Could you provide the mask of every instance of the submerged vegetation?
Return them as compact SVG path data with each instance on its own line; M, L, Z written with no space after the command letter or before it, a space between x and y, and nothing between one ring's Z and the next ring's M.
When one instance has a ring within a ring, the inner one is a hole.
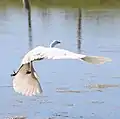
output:
M80 7L85 8L117 8L115 7L119 8L120 6L120 0L30 0L32 4L32 6L41 7L66 7L79 8L77 7L82 8ZM1 4L12 5L23 6L19 3L22 3L22 0L1 0L0 3Z

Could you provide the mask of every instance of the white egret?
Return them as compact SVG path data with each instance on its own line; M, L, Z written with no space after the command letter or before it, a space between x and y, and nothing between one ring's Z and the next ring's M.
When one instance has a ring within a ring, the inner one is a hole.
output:
M18 69L16 73L15 70L13 74L10 75L13 77L13 88L15 91L16 92L20 93L26 96L30 96L35 95L39 93L42 93L43 92L40 84L38 80L39 78L33 66L32 61L29 63L25 63L27 64L20 65L19 69ZM52 48L56 46L56 45L60 43L60 41L58 41L54 40L50 45L50 48Z
M23 57L20 67L16 73L15 73L11 75L14 76L13 81L13 87L16 92L21 93L24 95L35 95L42 92L42 89L38 81L38 76L35 70L34 70L32 62L34 61L46 59L55 59L53 60L62 59L74 59L84 61L93 64L102 64L106 62L113 61L109 58L100 56L89 56L81 54L76 54L78 53L71 52L67 50L56 48L54 46L59 43L61 42L57 41L53 41L50 45L50 47L47 47L39 46L35 48L30 51Z

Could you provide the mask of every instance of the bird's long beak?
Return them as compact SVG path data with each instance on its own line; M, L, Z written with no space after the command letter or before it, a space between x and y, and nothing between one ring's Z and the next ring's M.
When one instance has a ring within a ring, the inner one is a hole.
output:
M58 44L62 42L58 41L57 44L58 42Z

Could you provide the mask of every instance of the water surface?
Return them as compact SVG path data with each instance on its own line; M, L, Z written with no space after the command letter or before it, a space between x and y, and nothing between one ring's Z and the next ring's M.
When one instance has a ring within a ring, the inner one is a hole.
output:
M81 15L80 22L78 22L78 9L67 9L47 8L49 9L35 8L37 7L32 8L31 17L31 28L28 28L28 15L26 11L22 8L12 6L8 6L0 10L0 48L1 60L0 64L1 68L0 79L1 79L0 90L1 97L0 106L0 118L15 116L27 116L28 119L44 119L48 118L65 119L104 119L108 118L111 119L120 117L119 111L120 105L119 101L120 97L119 95L120 91L119 85L120 83L119 77L120 78L119 68L120 64L119 60L120 56L120 14L120 10L93 10L81 9ZM57 61L49 60L42 60L44 61L33 63L40 77L40 81L43 89L44 90L43 95L32 97L28 97L22 96L14 92L14 90L10 87L8 87L12 85L12 80L10 75L15 68L16 71L20 64L22 58L26 52L30 49L35 47L39 45L48 46L52 40L59 40L63 43L57 47L66 49L77 53L81 52L85 54L94 55L100 55L109 57L113 59L112 62L97 66L74 60L61 60ZM81 44L80 49L78 49L78 38L80 38ZM78 33L78 27L80 31ZM79 28L78 24L81 26Z

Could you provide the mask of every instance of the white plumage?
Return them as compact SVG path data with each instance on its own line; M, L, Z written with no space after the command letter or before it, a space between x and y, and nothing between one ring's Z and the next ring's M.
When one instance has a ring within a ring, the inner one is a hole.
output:
M56 60L61 59L74 59L84 61L93 64L102 64L106 62L111 61L111 59L106 57L96 56L88 56L81 54L74 53L67 50L56 48L54 48L55 45L61 42L57 41L53 41L50 45L50 47L47 47L39 46L35 48L30 51L23 57L20 67L17 72L12 75L13 76L13 87L16 92L21 93L24 95L28 95L30 96L35 95L42 92L42 89L38 81L38 77L39 78L35 70L34 70L32 62L34 61L46 59L52 59Z
M28 63L23 65L22 65L17 72L13 78L13 87L15 91L22 94L23 95L30 96L35 95L39 93L42 93L42 89L40 84L38 80L38 76L35 70L34 69L32 64ZM30 68L30 64L31 66L31 73L27 73L28 70L29 72Z
M77 54L63 49L55 48L51 48L39 46L35 48L27 53L24 57L22 61L22 64L24 64L28 63L32 61L44 59L75 59L82 60L80 59L85 57L85 55L79 54Z
M32 61L40 60L45 59L55 59L53 60L60 59L71 59L82 60L92 64L102 64L106 62L111 61L111 59L106 57L96 56L89 56L81 54L74 53L67 50L57 48L53 48L38 46L27 53L22 60L21 65L24 64L28 63Z

